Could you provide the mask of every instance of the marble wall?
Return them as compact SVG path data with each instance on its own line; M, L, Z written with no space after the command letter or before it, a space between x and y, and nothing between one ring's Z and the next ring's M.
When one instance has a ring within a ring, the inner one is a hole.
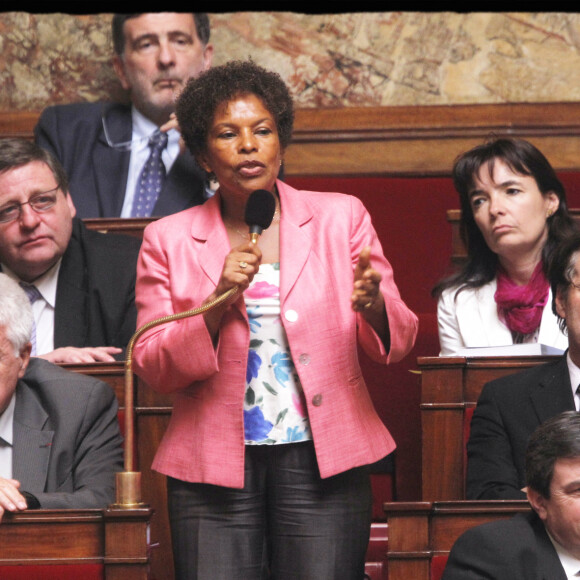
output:
M231 59L251 57L259 64L279 72L291 88L299 108L334 107L577 101L580 96L580 13L524 13L370 12L339 14L308 14L284 12L211 13L212 40L216 47L215 65ZM39 110L48 104L124 97L111 67L110 14L39 14L0 11L0 110Z

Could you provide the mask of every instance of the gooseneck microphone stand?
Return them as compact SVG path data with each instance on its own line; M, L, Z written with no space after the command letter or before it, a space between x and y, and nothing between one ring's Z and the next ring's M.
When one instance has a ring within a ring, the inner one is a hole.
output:
M134 390L134 376L132 366L133 349L138 339L148 330L161 324L202 314L234 297L239 291L239 286L234 286L213 300L199 307L179 313L164 316L149 322L138 329L129 341L126 352L125 369L125 387L124 391L125 399L125 436L124 459L124 471L116 473L116 500L111 508L134 509L145 506L141 498L141 473L134 470L135 433Z

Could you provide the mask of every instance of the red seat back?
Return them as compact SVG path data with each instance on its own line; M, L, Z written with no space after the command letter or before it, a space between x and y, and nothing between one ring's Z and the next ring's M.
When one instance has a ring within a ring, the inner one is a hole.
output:
M447 561L448 555L437 555L432 557L430 567L430 580L441 580Z
M467 462L467 443L469 439L470 431L470 426L475 407L466 407L464 414L463 439L464 461L463 463L464 467L464 482L466 478Z

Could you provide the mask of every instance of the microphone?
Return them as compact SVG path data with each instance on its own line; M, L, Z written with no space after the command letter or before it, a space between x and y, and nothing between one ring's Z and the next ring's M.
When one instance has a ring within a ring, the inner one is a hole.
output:
M268 228L271 224L275 212L276 202L274 195L270 192L266 190L261 189L252 192L248 199L245 209L245 223L250 227L250 239L252 243L256 244L263 230Z

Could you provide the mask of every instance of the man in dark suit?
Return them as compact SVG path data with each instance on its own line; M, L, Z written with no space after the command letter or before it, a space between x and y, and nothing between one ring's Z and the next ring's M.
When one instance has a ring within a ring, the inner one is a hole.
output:
M532 432L547 419L565 410L578 410L576 390L580 382L580 291L574 285L580 283L580 237L574 237L559 247L553 258L548 275L552 291L553 302L552 307L562 329L568 332L569 348L566 354L552 362L492 381L485 385L480 395L472 418L467 449L468 459L467 464L466 499L526 499L524 459L526 446Z
M141 217L167 215L204 202L209 192L204 174L189 152L180 148L180 135L177 129L166 126L174 110L175 98L190 77L197 75L211 66L213 47L209 42L210 28L208 16L204 13L144 13L140 14L118 14L113 17L112 27L115 55L112 63L122 85L129 93L131 104L111 103L82 103L49 107L43 111L35 131L36 142L52 153L63 165L69 178L71 196L80 217ZM163 171L167 175L160 192L149 208L138 210L135 200L135 193L145 164L150 154L149 139L159 127L169 138L161 156Z
M71 508L103 508L113 502L115 494L115 473L122 470L122 441L117 416L118 407L114 392L108 385L94 378L70 372L43 360L30 357L33 317L29 300L17 283L4 274L0 274L0 520L5 511L16 512L32 508L58 509Z
M503 580L566 580L580 574L580 414L575 411L566 411L547 420L531 435L525 461L528 499L533 509L530 513L517 515L510 519L495 521L472 528L460 536L451 549L442 580L482 580L486 579Z
M121 356L136 328L136 311L134 300L136 269L140 240L134 237L89 231L75 215L75 208L68 192L67 177L61 165L45 150L25 139L1 139L0 144L0 269L25 287L33 296L33 310L35 319L34 354L56 363L75 362L113 361Z

